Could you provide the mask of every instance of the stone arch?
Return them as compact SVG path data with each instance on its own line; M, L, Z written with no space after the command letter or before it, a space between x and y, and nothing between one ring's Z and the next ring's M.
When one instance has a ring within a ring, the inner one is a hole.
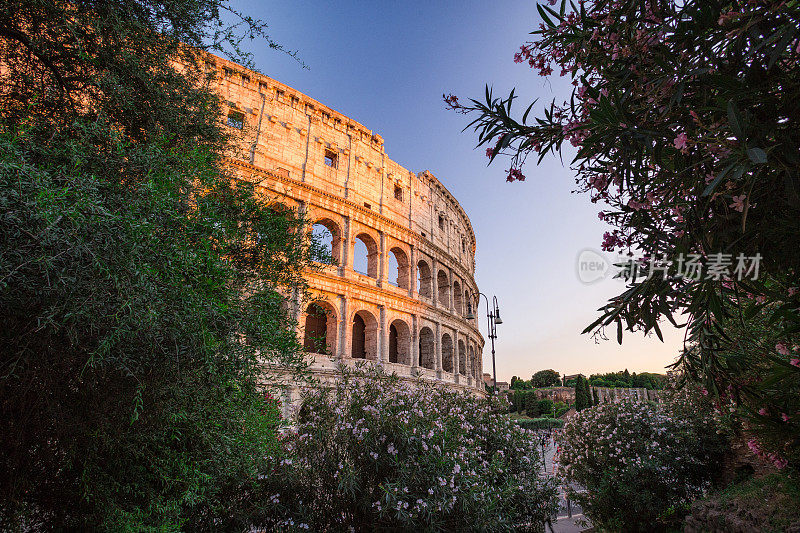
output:
M328 301L320 300L312 302L306 307L302 321L304 328L303 348L305 352L335 356L337 340L337 317L335 308Z
M454 280L453 285L453 303L454 309L456 314L460 315L464 314L462 305L462 301L461 286L458 280Z
M410 267L408 257L403 249L399 247L392 247L388 256L389 262L388 277L389 283L403 289L409 289Z
M458 364L459 374L466 376L467 372L466 349L465 344L463 340L459 340L458 345Z
M341 259L341 232L339 226L332 220L328 218L320 218L312 226L311 234L316 241L327 253L334 264L340 263Z
M464 293L465 315L473 314L473 303L471 295L470 290L465 288Z
M396 319L390 324L389 333L389 350L388 359L390 363L397 363L407 365L411 365L411 332L407 323L400 319Z
M357 272L364 274L377 279L378 275L378 263L379 253L377 241L368 233L364 232L357 234L354 239L353 254L353 269Z
M432 277L431 268L425 260L419 260L417 266L418 275L417 284L418 293L421 297L432 298Z
M447 272L443 270L439 270L437 276L438 300L439 305L448 309L450 305L450 286Z
M453 372L453 340L449 333L444 333L441 340L442 364L442 370L449 372Z
M377 330L377 321L371 312L364 310L358 310L353 316L351 323L351 358L358 359L377 360L378 337Z
M435 339L433 331L427 327L421 327L419 335L419 366L430 369L434 369L436 356L435 351Z

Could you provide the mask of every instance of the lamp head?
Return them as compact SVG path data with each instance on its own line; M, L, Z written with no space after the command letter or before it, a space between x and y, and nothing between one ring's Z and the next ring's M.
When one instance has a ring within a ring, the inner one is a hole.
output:
M500 316L499 312L499 308L496 308L495 311L495 324L502 324L503 322Z

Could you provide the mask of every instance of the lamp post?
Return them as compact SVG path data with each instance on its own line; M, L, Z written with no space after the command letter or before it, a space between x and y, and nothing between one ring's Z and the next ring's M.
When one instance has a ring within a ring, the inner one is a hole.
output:
M488 336L491 340L491 347L493 371L493 390L496 395L497 391L496 371L495 352L495 347L494 342L497 337L496 332L496 324L502 324L502 320L500 316L498 304L496 296L493 296L492 307L491 311L488 297L484 293L478 292L475 305L479 307L480 296L483 296L486 301L487 311ZM469 321L475 318L475 317L471 309L469 309L466 317Z

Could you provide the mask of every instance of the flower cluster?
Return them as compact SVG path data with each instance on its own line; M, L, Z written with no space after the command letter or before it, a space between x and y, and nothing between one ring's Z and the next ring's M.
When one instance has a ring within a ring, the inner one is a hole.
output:
M584 486L587 491L573 495L581 504L594 525L612 529L634 530L639 526L647 528L659 523L664 524L677 517L671 514L705 492L711 485L711 480L725 448L726 438L721 419L709 410L710 401L695 391L690 394L685 390L667 390L667 403L659 404L626 401L602 404L582 411L568 421L559 439L560 450L560 471L566 480Z
M537 476L537 448L531 432L517 427L494 403L422 383L412 386L376 372L344 369L334 388L309 391L299 412L299 423L286 442L285 457L264 480L274 484L268 491L279 495L281 507L277 517L271 517L271 524L285 523L289 519L309 524L312 530L471 530L476 529L515 530L540 527L555 505L555 487Z

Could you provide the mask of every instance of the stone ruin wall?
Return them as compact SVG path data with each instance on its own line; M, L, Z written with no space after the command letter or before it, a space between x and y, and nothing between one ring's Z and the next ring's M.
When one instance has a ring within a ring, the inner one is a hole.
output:
M209 56L205 68L214 70L216 90L223 100L223 120L239 138L238 147L227 162L238 178L256 183L261 194L278 204L305 214L310 222L324 225L332 237L331 251L336 264L308 273L309 284L320 308L325 310L326 354L309 354L314 372L322 377L335 375L336 360L350 365L361 356L410 381L419 376L450 387L483 394L482 367L483 338L476 319L467 319L479 290L474 279L476 241L469 218L454 197L430 171L411 172L387 156L381 136L346 116L281 83L216 56ZM355 238L367 245L369 266L364 273L353 270ZM297 312L300 339L304 338L310 308L304 304ZM398 263L398 279L388 279L389 253ZM359 331L354 341L354 322L364 323L364 351ZM288 404L296 400L296 390L287 386Z
M600 403L606 403L624 400L626 399L636 401L660 401L660 395L658 390L650 390L643 388L620 388L594 387L590 386L590 392L592 395L596 389ZM553 387L549 388L533 389L539 399L549 399L566 403L573 406L575 402L575 391L574 387Z

